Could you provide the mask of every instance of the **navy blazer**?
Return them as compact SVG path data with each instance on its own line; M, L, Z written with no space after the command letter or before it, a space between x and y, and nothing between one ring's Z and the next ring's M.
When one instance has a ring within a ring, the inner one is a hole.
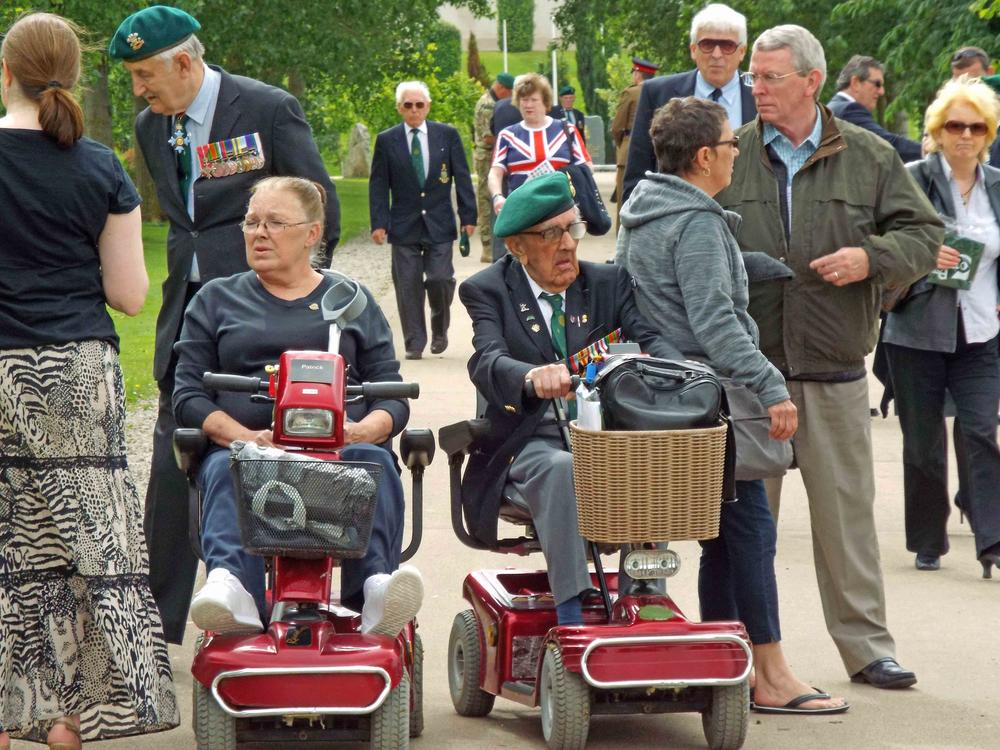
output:
M491 133L496 136L505 128L522 121L523 117L519 109L513 105L511 96L497 100L490 122Z
M697 69L683 73L652 78L642 83L634 121L632 126L626 167L623 180L623 194L620 205L629 197L636 184L644 178L646 171L657 172L657 166L649 131L653 115L657 109L672 99L694 95L697 75ZM741 99L743 124L753 120L758 112L749 87L740 80Z
M882 336L884 342L923 350L954 353L957 343L958 290L933 284L925 276L912 285L907 295L887 317ZM908 165L907 169L927 195L933 206L943 218L954 218L956 213L951 187L945 175L940 153L932 153L924 160ZM983 164L984 180L993 213L1000 223L1000 170ZM998 272L998 286L1000 286L1000 272Z
M463 479L463 507L469 529L482 542L491 544L496 541L498 515L510 466L544 417L546 401L523 397L524 376L534 367L558 361L549 332L520 262L509 254L460 284L459 297L472 318L474 353L468 364L469 376L488 404L484 415L492 422L489 436L476 446ZM633 293L634 282L623 266L580 262L580 274L566 292L567 346L570 353L577 352L621 327L626 338L654 356L683 359L679 351L665 341L638 311Z
M389 244L414 245L422 242L445 243L454 241L457 237L455 214L452 208L451 190L454 183L457 198L459 222L462 226L477 224L476 202L464 149L458 131L449 125L428 120L428 172L423 187L419 183L412 163L406 124L401 123L378 134L374 150L369 188L370 220L372 229L387 229Z
M332 254L340 235L339 201L298 100L286 91L249 78L229 74L213 65L222 77L209 137L211 142L259 131L265 158L264 168L212 179L197 177L194 184L194 220L187 214L186 198L181 196L174 151L169 143L173 117L153 113L148 107L138 115L135 125L136 139L155 184L160 204L170 223L167 244L167 277L163 285L162 305L156 323L154 377L161 381L168 373L173 346L180 332L192 259L196 254L202 282L248 270L244 237L239 225L247 209L250 188L259 180L270 175L300 176L320 183L327 192L325 241L328 259Z
M921 144L898 134L890 132L877 123L871 112L861 104L844 97L838 92L827 105L835 116L872 132L878 135L891 144L900 156L904 163L919 160L922 156L922 149Z
M571 110L574 114L576 126L585 145L586 144L585 121L585 115L579 109L573 108ZM560 105L556 105L550 109L548 115L554 119L561 120L567 120L564 108Z

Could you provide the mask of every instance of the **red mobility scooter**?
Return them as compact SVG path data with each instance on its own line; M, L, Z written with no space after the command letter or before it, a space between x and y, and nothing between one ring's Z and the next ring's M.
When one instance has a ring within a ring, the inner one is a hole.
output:
M492 709L496 695L541 710L543 736L552 750L581 750L586 744L591 716L601 714L701 712L706 741L712 750L735 750L743 745L749 721L749 679L753 654L742 622L689 622L673 599L647 583L676 574L680 561L676 553L650 543L656 540L707 539L717 535L727 426L665 432L588 432L575 428L563 438L572 446L581 535L588 540L594 567L592 578L601 595L584 604L584 626L559 626L545 571L489 570L471 572L463 583L463 595L472 607L456 615L450 637L448 672L450 692L456 711L462 716L486 716ZM524 555L540 549L528 511L505 501L499 514L503 520L525 528L524 535L485 545L471 535L463 519L461 478L464 461L490 429L488 419L474 419L450 425L439 430L439 443L449 460L452 526L461 541L472 548ZM629 577L648 581L637 593L618 596L618 574L603 572L598 542L632 545L624 564ZM554 402L559 420L565 419L558 401Z
M338 559L362 557L367 547L372 524L379 465L340 460L346 404L353 398L417 398L418 384L392 382L346 385L344 358L337 354L340 326L361 312L366 299L354 282L344 277L323 298L323 312L331 322L331 352L286 351L267 379L205 373L205 385L212 390L244 392L274 402L274 439L294 458L244 460L234 452L232 463L242 538L246 551L270 557L267 595L271 609L270 624L262 634L221 636L207 631L198 641L192 669L194 677L194 727L198 750L234 750L241 746L318 747L335 740L368 741L373 750L404 749L422 730L422 643L412 620L396 638L360 633L360 615L341 606L331 592L332 570ZM420 544L422 529L422 476L436 449L431 431L413 428L401 433L400 455L412 474L412 535L401 559L411 558ZM207 444L202 430L178 429L173 438L180 467L193 477ZM191 541L200 557L200 498L192 481Z

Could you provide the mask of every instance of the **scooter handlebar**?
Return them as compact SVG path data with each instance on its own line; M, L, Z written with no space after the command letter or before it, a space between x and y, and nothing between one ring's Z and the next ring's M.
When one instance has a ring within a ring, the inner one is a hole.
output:
M530 398L535 398L535 390L533 382L529 380L526 380L523 389L524 395ZM571 385L570 390L575 391L579 385L581 380L580 375L570 375Z
M393 382L366 382L359 385L347 385L347 393L348 397L361 396L367 399L391 399L418 398L420 390L419 383Z
M267 383L262 383L262 378L205 372L203 376L203 384L205 388L216 391L256 393L267 392Z

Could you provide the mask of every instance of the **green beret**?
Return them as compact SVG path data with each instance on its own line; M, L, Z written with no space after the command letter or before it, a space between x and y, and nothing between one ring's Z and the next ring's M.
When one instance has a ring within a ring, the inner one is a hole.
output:
M996 92L1000 95L1000 74L994 74L996 75L983 76L981 80L992 88Z
M498 74L496 78L496 82L509 89L513 89L515 81L515 77L510 73L505 71Z
M148 58L183 43L202 27L193 16L178 8L157 5L145 8L132 14L122 22L109 42L108 53L111 58L126 61L137 61Z
M567 95L575 94L575 88L570 85L565 85L560 87L558 93L559 97Z
M533 226L556 216L574 207L574 202L571 185L567 174L563 172L552 172L528 181L511 192L502 207L495 224L493 232L495 236L503 238L515 235Z

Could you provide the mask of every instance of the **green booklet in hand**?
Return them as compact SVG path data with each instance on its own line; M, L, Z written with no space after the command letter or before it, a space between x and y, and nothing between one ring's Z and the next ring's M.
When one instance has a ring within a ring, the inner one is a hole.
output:
M975 240L969 239L949 230L945 232L944 244L957 250L960 254L960 262L956 266L949 269L934 269L928 276L928 282L942 286L965 290L969 289L979 264L984 248L984 244Z

